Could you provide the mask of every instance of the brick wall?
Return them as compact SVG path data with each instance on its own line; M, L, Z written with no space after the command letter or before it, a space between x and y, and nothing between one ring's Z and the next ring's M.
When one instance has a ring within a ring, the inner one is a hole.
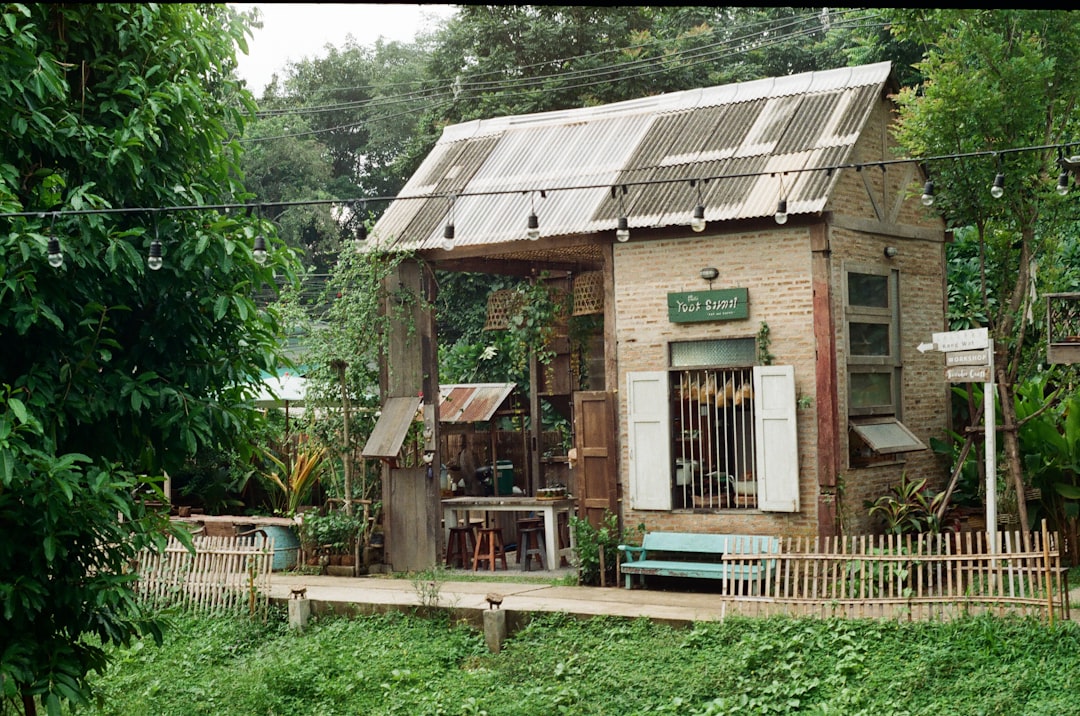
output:
M699 511L633 511L629 506L626 383L628 372L666 369L669 342L754 337L763 321L769 324L775 365L794 365L797 397L816 396L814 327L810 227L793 219L788 225L738 231L711 224L704 235L687 231L685 237L614 245L614 309L616 321L619 405L620 474L624 525L632 528L643 522L650 529L816 536L818 526L819 463L816 407L798 409L798 428L801 512L790 514L741 510ZM887 466L853 470L848 465L846 353L842 276L847 262L882 265L899 269L903 373L903 421L923 442L946 433L948 387L942 381L943 358L937 353L920 354L914 347L944 327L944 232L940 220L926 212L917 199L924 178L911 167L897 165L884 171L877 167L839 171L826 215L912 228L913 238L833 226L828 229L828 271L837 349L840 475L843 497L839 510L849 533L869 531L863 500L877 497L898 480L902 470L944 482L946 469L929 450L908 454L904 461ZM749 318L744 320L682 324L670 323L667 312L667 293L709 289L698 273L703 267L715 267L721 272L712 289L743 287L749 289ZM895 157L888 132L888 105L883 101L871 118L851 162L864 162ZM883 254L886 245L896 246L900 254L889 261Z
M669 342L755 337L763 321L769 324L775 365L794 365L797 395L814 395L814 347L809 232L805 226L746 233L701 236L687 231L688 237L659 241L618 244L614 254L619 406L620 471L623 496L630 494L624 476L628 474L627 406L624 391L628 372L666 369ZM769 534L816 534L816 425L812 410L801 410L798 422L801 512L795 514L723 511L715 513L632 511L624 498L624 524L632 527L643 522L651 529L743 532ZM720 273L712 288L748 288L749 318L742 320L681 324L668 321L667 293L709 289L698 273L702 267L716 267Z

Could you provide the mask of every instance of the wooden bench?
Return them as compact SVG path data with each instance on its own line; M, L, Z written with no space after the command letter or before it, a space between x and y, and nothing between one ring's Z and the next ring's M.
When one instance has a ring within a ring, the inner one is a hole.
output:
M642 546L619 545L618 549L626 556L620 567L628 590L632 587L632 576L638 575L643 586L645 576L684 577L745 582L753 594L757 594L762 578L775 572L776 559L760 559L757 555L777 554L781 543L777 537L731 534L651 532L644 535Z

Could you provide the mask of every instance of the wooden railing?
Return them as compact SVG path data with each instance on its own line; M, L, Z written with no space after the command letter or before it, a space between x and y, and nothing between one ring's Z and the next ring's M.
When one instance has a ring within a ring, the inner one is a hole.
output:
M256 541L250 537L222 537L194 535L194 554L173 537L169 538L166 548L159 554L145 552L140 560L138 589L141 597L156 608L177 607L200 611L232 610L265 615L269 604L270 577L274 552L272 539Z
M785 614L879 618L931 619L979 613L1034 615L1051 621L1069 618L1068 590L1056 533L1044 531L1024 536L1019 532L997 532L998 548L991 553L986 533L959 533L918 535L856 536L829 538L783 538L778 553L749 555L725 554L722 561L733 564L750 563L767 566L753 585L731 577L718 586L732 613L752 615Z

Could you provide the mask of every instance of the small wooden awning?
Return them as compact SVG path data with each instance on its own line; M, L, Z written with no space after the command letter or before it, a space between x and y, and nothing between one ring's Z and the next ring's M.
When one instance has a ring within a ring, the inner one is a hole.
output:
M416 396L413 397L393 397L386 400L370 436L362 452L363 457L390 459L397 457L410 427L416 418L420 406L421 398Z

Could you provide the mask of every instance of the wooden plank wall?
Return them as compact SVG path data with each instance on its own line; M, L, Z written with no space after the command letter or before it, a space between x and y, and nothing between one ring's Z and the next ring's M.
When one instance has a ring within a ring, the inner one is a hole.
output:
M270 577L273 557L273 540L269 539L263 544L257 544L249 537L195 535L192 540L196 550L194 554L172 536L161 554L146 551L140 560L138 589L141 597L156 608L177 607L198 611L246 611L251 615L260 614L265 618L269 602Z

